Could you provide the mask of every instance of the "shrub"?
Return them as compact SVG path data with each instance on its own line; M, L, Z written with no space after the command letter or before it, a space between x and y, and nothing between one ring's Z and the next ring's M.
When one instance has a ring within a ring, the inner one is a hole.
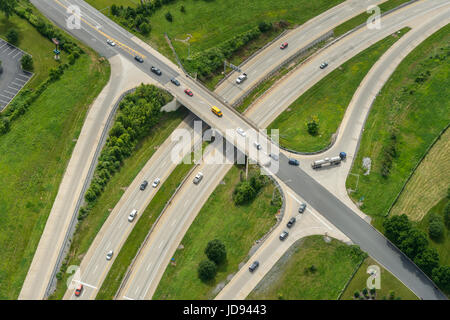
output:
M395 244L398 245L401 234L407 232L411 229L411 224L408 218L405 214L393 216L384 220L383 225L385 232L386 237Z
M428 241L425 233L420 230L412 228L407 232L401 234L399 241L399 249L403 251L410 259L414 260L415 257L426 249L428 245Z
M145 35L149 34L151 30L151 29L150 25L146 22L144 22L140 24L139 28L142 34L143 33Z
M306 124L308 133L313 136L315 136L318 134L319 128L319 121L317 116L313 116Z
M444 210L444 221L447 228L450 228L450 202L447 202L447 203Z
M432 214L429 219L428 232L431 239L438 240L442 238L444 233L444 229L445 227L441 217L439 215L433 214Z
M211 280L215 277L217 270L216 264L213 261L209 260L204 260L199 264L198 269L198 277L204 282Z
M266 32L272 29L272 24L270 23L264 22L260 22L258 26L259 30L262 32Z
M216 239L209 242L208 242L207 246L205 250L205 253L208 258L213 261L218 265L222 264L226 259L226 250L225 246L220 240Z
M249 202L255 197L256 193L255 191L248 181L243 181L238 184L235 189L232 196L235 204L237 205L241 205Z
M34 67L33 64L33 60L31 56L25 54L25 55L22 56L21 61L21 65L23 70L30 71L30 72L33 71Z
M450 292L450 266L442 266L435 268L432 272L432 278L435 283L443 290L446 292Z
M186 11L184 5L181 5L180 10L180 12L185 13Z
M173 20L173 18L169 10L165 15L166 20L170 22L174 21Z
M415 257L414 261L421 270L429 276L430 276L431 278L433 269L434 269L439 266L439 256L435 248L427 248L422 252Z
M7 32L6 37L7 41L12 44L15 45L19 44L18 43L19 37L18 31L15 29L11 29Z

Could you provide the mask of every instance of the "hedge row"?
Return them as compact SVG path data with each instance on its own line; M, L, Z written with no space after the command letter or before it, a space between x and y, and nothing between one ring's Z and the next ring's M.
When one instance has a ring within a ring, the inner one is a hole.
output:
M124 160L130 156L138 143L142 140L159 121L161 114L160 108L171 100L171 96L165 92L152 85L142 85L137 88L135 92L126 96L119 104L119 110L116 116L115 122L109 132L109 136L101 153L94 174L91 184L85 195L86 206L81 209L78 217L79 221L85 218L111 178L120 168Z
M268 181L268 177L260 174L256 174L251 176L249 180L242 181L236 185L235 189L232 196L233 200L236 205L240 205L248 203L252 201L257 195L262 188L266 185Z

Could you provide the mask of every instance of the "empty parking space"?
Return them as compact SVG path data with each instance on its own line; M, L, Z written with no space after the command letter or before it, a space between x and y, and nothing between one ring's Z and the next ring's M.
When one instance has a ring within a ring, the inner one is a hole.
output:
M0 75L0 112L4 110L7 106L33 75L32 73L22 70L20 60L25 53L21 50L1 39L0 40L0 59L2 62L3 71Z

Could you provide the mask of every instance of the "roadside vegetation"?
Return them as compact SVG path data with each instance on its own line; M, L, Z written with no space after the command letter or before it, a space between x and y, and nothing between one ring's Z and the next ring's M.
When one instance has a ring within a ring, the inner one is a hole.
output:
M370 13L364 12L336 27L334 30L335 37L337 37L364 23L366 23L369 17L373 16L375 12L371 11ZM401 4L411 1L409 0L389 0L385 2L378 5L381 14L382 14L401 5Z
M144 241L147 235L153 226L156 220L171 197L179 186L182 181L193 167L195 163L186 164L181 162L172 172L165 182L164 180L158 191L142 214L125 242L107 275L96 297L97 300L112 300L117 292L125 274L133 259L136 255L139 248Z
M369 298L372 300L418 300L417 296L399 280L370 257L367 257L361 265L348 284L340 299L343 300L366 300ZM379 275L380 283L380 289L375 289L371 290L367 288L367 279L371 276L367 272L368 267L375 265L379 267L381 274Z
M169 263L152 299L161 300L190 299L211 299L215 297L220 289L226 282L229 275L236 272L240 263L246 260L250 250L257 240L269 231L276 221L275 216L281 206L281 200L277 189L271 181L267 180L255 198L244 204L236 205L233 199L234 191L245 175L245 168L238 166L233 166L225 177L223 182L216 188L200 211L181 242L180 247L174 255L174 261ZM217 240L224 246L226 259L215 259L213 255L204 252L211 240ZM255 166L249 166L249 177L259 175L259 168ZM203 278L201 268L212 269L212 276ZM200 267L200 264L209 264L205 267Z
M326 242L323 236L316 236L311 236L298 240L280 259L264 277L247 297L248 300L322 300L338 299L340 293L351 276L367 255L356 246L350 246L334 239L330 239Z
M341 122L348 105L359 85L376 61L402 36L410 29L405 28L400 31L381 40L352 58L333 71L303 94L270 124L269 129L280 129L279 139L282 146L292 150L307 152L313 152L321 150L329 145Z
M350 193L350 197L360 205L361 210L375 218L374 223L377 227L381 225L383 218L388 212L395 199L419 162L424 157L432 143L448 125L450 121L450 106L447 101L450 94L450 81L448 75L450 68L448 61L450 50L450 25L447 25L427 39L416 48L403 60L379 94L375 101L369 114L361 140L360 146L351 171L354 175L349 175L346 183L347 189L356 190ZM363 165L363 158L370 159L370 174ZM356 176L360 177L356 188Z
M58 277L57 288L51 299L61 299L66 291L66 279L71 276L65 272L68 266L73 265L79 265L101 227L127 188L158 148L170 135L174 130L188 114L187 109L183 108L174 112L166 113L162 112L158 117L158 123L154 125L141 137L136 145L131 151L130 156L122 160L122 164L115 174L111 176L108 183L104 187L103 192L97 196L96 200L84 207L84 210L80 210L80 214L82 219L78 225L76 231L72 240L70 249L62 266L57 276Z

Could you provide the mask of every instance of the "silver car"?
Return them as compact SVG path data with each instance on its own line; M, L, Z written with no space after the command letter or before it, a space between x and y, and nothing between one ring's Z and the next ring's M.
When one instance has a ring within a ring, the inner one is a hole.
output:
M157 178L153 181L152 186L154 188L155 188L159 185L160 181L160 180L161 179Z
M111 260L113 255L113 251L111 250L107 253L106 258L107 260Z
M128 221L131 222L134 220L137 214L137 210L135 209L129 214L128 219Z

